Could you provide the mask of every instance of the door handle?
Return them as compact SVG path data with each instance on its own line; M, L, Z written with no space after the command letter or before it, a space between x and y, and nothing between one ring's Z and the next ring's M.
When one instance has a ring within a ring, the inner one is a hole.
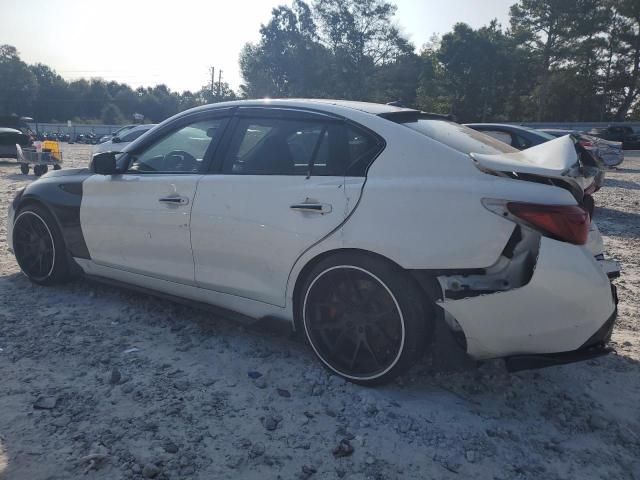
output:
M294 204L290 206L291 209L303 212L307 212L324 214L332 212L332 207L330 204L314 203L300 203L298 204Z
M159 202L164 204L168 206L178 206L187 205L189 202L189 198L184 196L176 195L169 195L171 196L162 197L158 199Z

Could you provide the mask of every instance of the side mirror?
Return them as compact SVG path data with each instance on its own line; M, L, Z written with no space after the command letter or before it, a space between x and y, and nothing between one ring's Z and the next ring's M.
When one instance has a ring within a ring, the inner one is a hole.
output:
M106 175L112 175L118 173L116 161L116 152L103 152L94 155L92 159L92 171L97 174Z
M114 136L111 141L113 142L111 143L121 143L122 141L120 137L116 136Z

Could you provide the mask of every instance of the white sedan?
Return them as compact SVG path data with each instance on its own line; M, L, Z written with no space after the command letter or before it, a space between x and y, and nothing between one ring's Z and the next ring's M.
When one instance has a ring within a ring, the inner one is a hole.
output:
M391 380L412 366L428 348L448 334L474 359L505 357L513 368L560 363L604 353L616 316L616 295L610 279L617 274L616 264L603 259L598 231L590 226L591 198L587 195L595 170L581 163L568 136L521 152L492 138L438 116L387 105L325 100L265 100L229 102L197 108L175 115L123 149L124 155L105 152L94 156L90 168L50 172L18 193L9 210L8 241L22 270L35 284L50 285L83 274L199 303L211 304L253 318L275 317L304 332L316 355L328 369L354 382L371 385Z

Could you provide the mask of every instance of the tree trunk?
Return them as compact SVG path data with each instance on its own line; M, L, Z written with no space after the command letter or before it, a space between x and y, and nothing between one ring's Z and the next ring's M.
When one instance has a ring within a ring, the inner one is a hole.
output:
M624 121L627 116L628 112L637 96L638 96L640 84L640 34L638 34L635 39L634 46L634 61L628 91L624 99L615 116L615 121ZM640 27L640 17L636 17L636 22Z

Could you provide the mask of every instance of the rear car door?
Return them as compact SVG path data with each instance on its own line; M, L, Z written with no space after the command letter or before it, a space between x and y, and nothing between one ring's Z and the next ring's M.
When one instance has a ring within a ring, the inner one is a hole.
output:
M122 161L129 166L124 174L104 176L95 174L84 182L81 209L81 225L91 258L96 263L128 271L182 283L194 284L194 268L189 229L191 214L197 183L208 166L208 162L217 145L227 120L223 117L186 119L140 148L130 153Z
M284 306L287 278L295 262L302 253L336 229L356 206L364 183L366 168L384 146L381 139L370 132L339 119L318 113L264 108L239 109L215 174L204 176L199 183L191 221L191 238L194 252L196 284L201 287L277 305Z

